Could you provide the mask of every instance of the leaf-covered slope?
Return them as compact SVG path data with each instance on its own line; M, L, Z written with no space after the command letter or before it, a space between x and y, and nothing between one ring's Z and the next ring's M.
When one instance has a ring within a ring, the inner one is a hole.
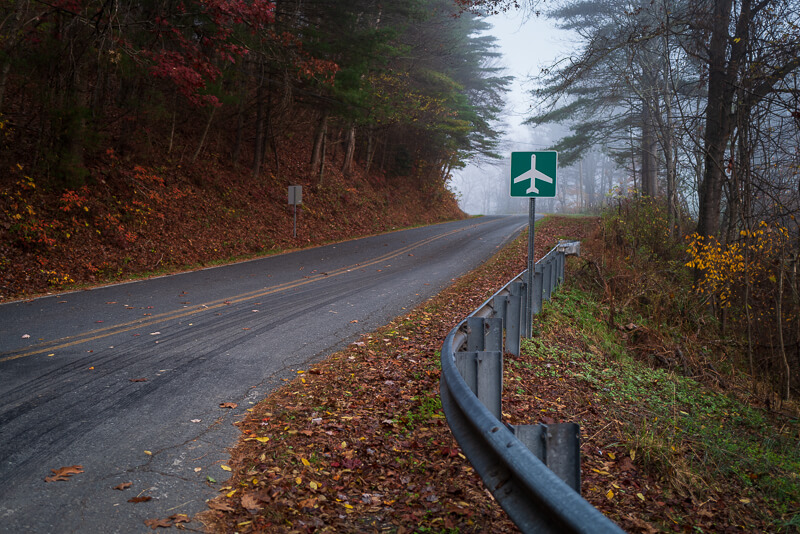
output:
M16 298L80 286L205 266L227 261L387 231L397 228L464 217L452 193L443 186L422 189L409 180L388 178L375 171L366 177L357 165L346 179L331 163L322 182L306 176L308 145L295 137L281 152L281 174L267 173L255 179L249 171L208 159L193 166L174 164L139 166L120 159L111 151L89 168L95 185L61 193L42 186L22 168L15 168L15 181L0 191L0 299ZM294 211L288 204L287 191L289 185L303 184L303 204L297 208L297 238L293 237Z

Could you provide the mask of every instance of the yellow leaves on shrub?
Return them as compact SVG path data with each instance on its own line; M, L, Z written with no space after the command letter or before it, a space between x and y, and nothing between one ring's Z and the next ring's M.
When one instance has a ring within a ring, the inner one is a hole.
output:
M687 251L691 259L684 265L702 271L703 275L696 287L697 292L718 296L721 306L730 307L734 298L734 291L745 286L747 276L751 284L766 283L776 283L775 264L774 259L783 257L783 248L789 234L783 226L771 226L762 221L755 230L740 230L739 241L723 245L713 237L707 237L696 234L690 235Z

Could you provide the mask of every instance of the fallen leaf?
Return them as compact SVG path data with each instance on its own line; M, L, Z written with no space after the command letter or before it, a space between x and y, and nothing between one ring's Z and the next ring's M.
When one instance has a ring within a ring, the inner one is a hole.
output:
M128 502L135 503L147 502L153 499L152 498L151 496L138 496L132 498L128 500Z
M621 459L618 463L618 469L621 471L634 471L637 469L630 458L626 457Z
M237 403L229 402L224 402L226 403L222 403L218 406L221 408L235 409L238 405Z
M224 464L220 465L220 468L224 470L225 471L229 471L233 470L227 465Z
M112 488L115 490L119 490L121 491L126 489L132 486L132 482L124 482Z
M214 500L210 500L212 501L207 501L207 506L211 509L221 511L234 511L234 508L230 504L220 501Z
M175 514L169 517L169 519L170 519L175 523L173 524L187 523L191 521L191 519L185 514Z
M145 525L149 527L154 530L157 528L168 528L172 526L172 521L169 518L165 519L148 519L144 521Z
M24 339L27 339L31 337L29 334L25 334L21 336L23 340Z
M50 469L55 474L44 478L45 482L63 481L67 481L72 474L78 474L83 473L83 467L80 465L76 465L72 466L67 466L56 469Z
M150 452L152 451L146 450L145 449L144 454L148 455L152 455L154 453Z
M197 423L201 422L201 419L192 419L191 422L193 423Z
M149 379L145 378L138 378L134 379L129 379L130 382L145 382Z
M195 472L199 472L203 469L200 467L195 467L194 470Z
M614 494L613 490L609 490L606 494L606 497L609 499L613 499L614 495Z

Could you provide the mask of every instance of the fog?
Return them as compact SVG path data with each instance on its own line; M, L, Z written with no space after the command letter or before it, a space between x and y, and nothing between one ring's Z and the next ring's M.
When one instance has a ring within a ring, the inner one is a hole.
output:
M556 28L553 22L543 17L525 16L520 11L487 17L492 28L488 33L497 38L498 49L503 55L502 64L506 69L506 74L515 78L506 97L507 102L502 125L498 129L505 132L498 153L504 157L494 163L475 162L453 172L450 187L458 196L461 209L470 214L495 214L528 213L528 198L510 198L510 157L512 152L544 150L550 147L568 132L566 128L552 125L533 127L522 123L535 112L535 103L531 95L542 67L550 66L557 59L567 56L574 45L574 37L568 32ZM600 202L604 194L612 185L610 160L598 152L587 164L559 170L557 198L537 200L537 212L561 212L580 211Z

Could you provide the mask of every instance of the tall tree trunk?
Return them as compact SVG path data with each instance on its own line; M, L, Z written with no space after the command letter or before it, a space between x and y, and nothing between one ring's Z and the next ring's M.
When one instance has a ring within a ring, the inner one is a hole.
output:
M740 60L744 52L751 18L751 0L742 0L736 35L729 55L728 46L730 40L729 29L732 13L732 0L719 0L714 2L712 31L709 48L709 75L704 142L705 156L703 176L699 192L698 234L708 236L715 236L719 234L721 201L723 185L726 178L724 156L732 131L733 124L731 112Z
M174 136L176 127L177 105L177 92L175 90L173 100L173 111L171 125L170 135L168 147L167 154L171 154L173 148L174 140Z
M245 115L244 109L247 98L244 83L240 83L238 91L239 95L236 111L236 127L234 145L231 156L232 162L234 166L238 165L241 154L242 143L243 145Z
M355 150L356 140L356 135L355 124L352 124L349 129L346 135L346 146L343 164L342 171L345 176L349 176L351 174Z
M784 400L790 400L791 370L788 361L784 344L783 330L782 309L784 281L784 267L782 259L779 266L780 271L779 276L778 293L776 301L776 313L778 342L785 375L785 381L782 396Z
M629 129L630 145L631 153L632 176L633 180L633 189L637 191L637 174L636 169L635 148L632 129Z
M374 145L374 134L371 129L367 129L367 144L366 148L365 169L365 174L368 178L375 150Z
M651 108L650 103L643 100L642 105L642 115L641 162L641 172L642 194L646 196L653 197L657 196L657 163L656 152L657 138L655 134L653 116L654 110Z
M328 118L329 114L328 110L324 110L315 130L314 140L312 153L310 161L310 167L312 175L319 173L321 177L321 168L324 162L324 145L327 127Z
M202 150L215 114L217 107L212 105L208 120L199 144L196 151L193 156L192 163L194 163L197 159Z
M14 50L23 37L22 26L22 22L24 11L28 9L29 1L17 0L15 3L15 8L8 27L0 26L0 29L7 38L6 48L2 52L3 59L0 68L0 115L2 114L5 91L13 57Z
M265 132L264 93L264 85L263 66L262 71L259 79L259 83L256 92L256 130L253 145L254 155L253 153L252 172L253 176L257 177L259 176L263 160L263 140Z

